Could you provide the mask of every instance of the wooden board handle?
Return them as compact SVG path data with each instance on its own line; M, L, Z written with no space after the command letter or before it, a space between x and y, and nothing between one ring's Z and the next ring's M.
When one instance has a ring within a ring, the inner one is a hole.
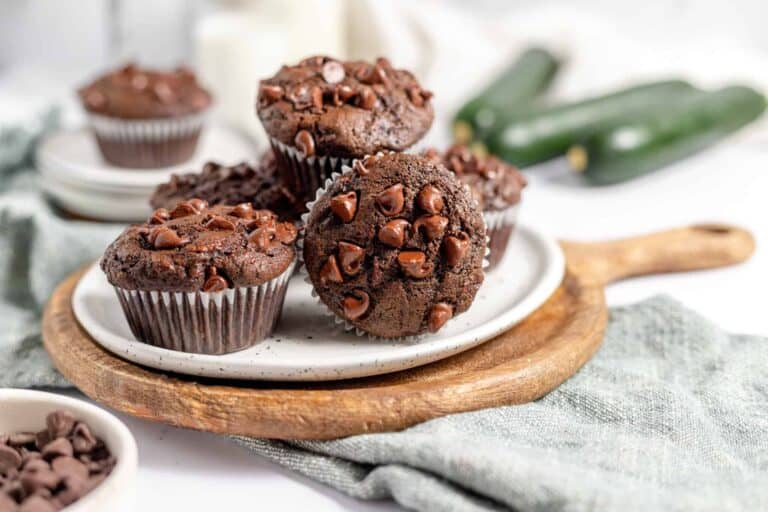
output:
M561 241L569 266L578 274L589 278L591 282L605 284L634 276L705 269L731 265L747 260L755 250L754 237L747 231L738 227L722 224L701 224L624 239L599 242L584 243Z

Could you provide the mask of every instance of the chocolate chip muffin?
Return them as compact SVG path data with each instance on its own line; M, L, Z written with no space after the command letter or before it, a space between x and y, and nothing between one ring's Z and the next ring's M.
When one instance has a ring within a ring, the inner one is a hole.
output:
M244 349L270 335L279 316L288 281L295 263L294 243L298 232L292 222L279 223L275 214L266 210L254 210L249 202L234 206L209 206L202 199L179 202L171 212L162 208L155 211L146 223L128 227L107 249L101 261L101 268L116 291L133 333L140 341L165 348L197 353L220 354Z
M309 200L314 199L314 193L334 171L339 171L342 165L351 165L351 160L386 150L403 151L420 140L430 127L433 119L431 100L432 94L424 89L410 72L393 68L387 59L380 58L373 63L359 61L343 62L327 57L318 56L308 58L294 66L283 66L275 76L261 82L258 93L256 109L277 153L280 171L290 188Z
M193 73L186 67L167 72L140 68L131 63L117 70L107 73L79 90L78 94L86 111L100 150L106 161L118 166L133 168L157 168L178 164L192 158L205 120L205 114L211 104L211 96L197 82Z
M490 241L489 270L493 269L503 258L517 222L522 192L528 182L517 168L491 155L476 155L466 145L456 144L443 153L431 148L424 152L425 156L443 164L468 186L474 198L483 212Z
M248 202L256 209L268 209L277 214L279 219L299 223L301 214L305 212L305 203L301 201L284 185L277 180L274 153L268 150L254 166L244 162L233 166L225 166L212 162L207 163L199 173L174 174L169 181L158 186L150 199L150 205L154 208L162 208L171 209L180 201L198 198L205 200L211 205L236 205Z
M332 312L360 330L379 337L394 338L438 331L448 320L469 308L483 280L482 267L486 249L486 232L483 219L469 194L455 176L443 166L422 156L388 153L359 160L323 192L308 214L303 250L306 269L319 297Z

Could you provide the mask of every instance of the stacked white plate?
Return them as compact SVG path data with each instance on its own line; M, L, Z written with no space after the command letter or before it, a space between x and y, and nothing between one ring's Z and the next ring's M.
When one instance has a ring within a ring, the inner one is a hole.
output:
M135 169L115 167L104 160L90 131L86 128L58 132L45 138L38 147L36 157L42 188L58 206L73 214L93 219L122 222L143 221L151 211L148 201L156 186L167 181L172 173L199 172L205 163L212 160L228 165L256 159L256 147L239 134L222 126L213 125L203 132L196 154L191 160L176 166L158 169Z

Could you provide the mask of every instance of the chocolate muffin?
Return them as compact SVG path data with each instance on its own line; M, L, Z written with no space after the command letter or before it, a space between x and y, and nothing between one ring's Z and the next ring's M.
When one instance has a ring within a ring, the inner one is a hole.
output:
M86 111L100 151L107 161L117 166L135 168L153 168L170 166L189 160L194 153L204 122L206 112L212 103L211 96L197 82L193 73L184 67L168 72L138 68L135 64L130 63L117 70L107 73L79 90L78 94Z
M233 206L208 206L204 200L192 199L177 204L173 210L157 209L146 223L128 227L107 249L101 261L101 268L116 291L133 333L139 341L169 349L208 354L220 354L244 349L270 335L280 314L287 284L295 263L296 226L289 222L279 223L274 213L264 210L254 210L250 203Z
M409 336L438 331L448 320L469 308L483 280L483 263L486 250L486 231L483 219L466 189L444 166L418 155L388 153L359 160L331 183L314 204L307 217L306 232L303 242L303 256L308 274L320 299L333 313L361 331L384 338Z
M424 155L443 164L468 186L483 213L490 241L489 270L493 269L503 258L517 222L522 192L528 182L517 168L491 155L476 155L466 145L455 144L442 154L434 149L425 150Z
M301 214L305 212L305 202L298 200L292 192L277 180L275 159L272 151L267 151L255 165L250 165L244 162L233 166L225 166L212 162L207 163L199 173L174 174L169 181L158 186L150 199L150 205L154 208L162 208L171 209L180 201L198 198L205 200L211 205L235 205L248 202L256 209L268 209L277 214L279 219L299 223Z
M424 89L410 72L393 68L387 59L379 58L374 64L360 61L344 62L321 56L306 58L295 66L283 66L275 76L260 83L256 106L258 115L271 139L284 180L295 192L310 200L332 172L340 170L342 165L351 165L351 160L386 150L403 151L420 140L433 122L432 93Z

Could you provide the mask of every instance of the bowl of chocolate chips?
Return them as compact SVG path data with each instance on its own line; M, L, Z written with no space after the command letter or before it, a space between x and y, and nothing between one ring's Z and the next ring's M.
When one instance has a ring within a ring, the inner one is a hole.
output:
M137 467L137 450L135 440L125 425L114 416L95 406L80 400L46 392L0 388L0 512L84 512L128 510Z

